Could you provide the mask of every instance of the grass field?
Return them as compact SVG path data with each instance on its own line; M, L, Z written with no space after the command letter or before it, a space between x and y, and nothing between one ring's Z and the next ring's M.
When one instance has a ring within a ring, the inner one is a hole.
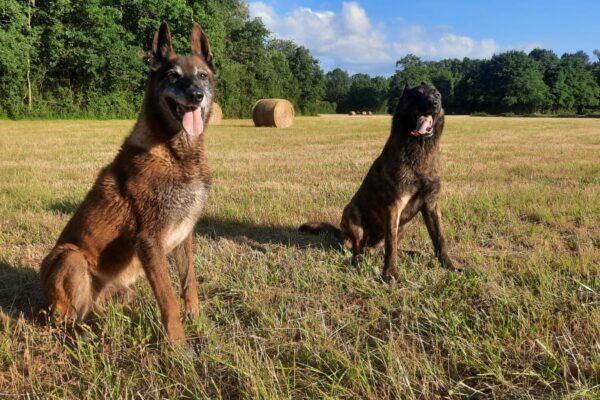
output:
M444 191L442 205L451 254L468 269L461 274L441 269L433 257L430 242L420 216L413 221L401 248L420 251L420 256L399 255L399 279L392 287L377 281L383 254L368 256L355 268L349 266L349 256L330 238L302 236L295 228L306 219L336 221L389 134L389 117L300 117L289 130L254 129L249 121L230 120L207 131L207 150L215 181L204 219L198 224L196 262L201 294L201 317L186 323L186 332L199 349L197 358L182 357L168 347L147 281L137 284L138 298L128 310L111 302L107 314L76 336L27 316L41 302L36 269L91 184L99 168L113 157L133 121L57 121L21 122L0 121L0 398L28 394L50 398L268 398L424 399L445 398L549 398L598 399L600 392L600 120L448 117L443 140Z

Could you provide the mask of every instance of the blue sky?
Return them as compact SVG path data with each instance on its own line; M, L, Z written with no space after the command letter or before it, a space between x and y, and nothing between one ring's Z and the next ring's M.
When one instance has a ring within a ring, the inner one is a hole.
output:
M261 17L267 26L280 37L291 39L309 48L319 59L324 70L341 67L353 72L388 75L393 73L396 60L409 52L431 60L452 57L488 58L496 53L512 49L529 51L536 47L552 49L558 54L583 50L592 55L592 51L600 47L600 0L535 0L507 1L441 0L386 1L380 0L333 1L304 0L300 1L268 0L255 1L249 0L250 15Z

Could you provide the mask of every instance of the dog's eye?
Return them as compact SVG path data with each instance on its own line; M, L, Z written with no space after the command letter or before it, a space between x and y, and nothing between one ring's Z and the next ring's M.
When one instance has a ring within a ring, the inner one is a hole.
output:
M173 82L177 81L180 77L180 75L177 71L172 69L172 70L167 71L167 77Z
M199 72L197 75L199 79L204 80L208 78L208 74L203 72Z

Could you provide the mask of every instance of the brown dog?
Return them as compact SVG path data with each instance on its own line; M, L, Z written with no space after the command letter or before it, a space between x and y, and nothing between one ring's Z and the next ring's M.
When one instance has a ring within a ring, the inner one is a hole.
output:
M439 142L444 126L444 112L442 106L440 93L432 86L423 83L415 87L406 86L397 106L393 119L391 134L380 156L376 159L357 192L344 210L341 223L339 228L327 223L308 223L301 226L300 231L310 233L330 232L340 238L353 252L352 263L356 264L358 256L366 249L377 249L385 242L385 253L382 277L386 281L397 275L396 264L397 246L405 231L408 222L421 210L423 217L434 246L436 254L442 265L451 269L456 269L447 252L438 200L440 191L439 160Z
M172 342L180 344L185 342L178 301L170 281L166 256L172 252L178 264L186 312L193 316L198 315L198 294L193 262L192 236L194 227L202 211L210 188L211 178L204 152L204 129L209 117L215 86L213 60L208 39L200 25L194 22L191 35L192 56L179 57L173 51L168 23L163 22L154 36L151 71L141 113L135 126L112 163L102 169L93 186L63 231L53 249L41 263L41 277L44 293L53 311L71 320L81 320L109 293L131 293L130 286L144 273L149 280L159 306L163 323Z

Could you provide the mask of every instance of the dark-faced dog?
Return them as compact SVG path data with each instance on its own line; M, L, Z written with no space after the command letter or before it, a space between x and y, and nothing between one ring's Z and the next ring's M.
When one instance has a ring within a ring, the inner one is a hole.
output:
M442 227L441 215L438 199L440 192L439 159L439 142L444 126L444 114L440 93L432 86L423 83L414 87L406 86L397 106L393 119L391 134L381 154L374 162L358 190L343 212L340 228L326 223L306 223L299 228L301 232L312 233L329 232L338 236L353 253L352 262L357 264L357 257L367 249L375 250L385 244L384 266L381 278L387 281L397 274L396 259L398 242L403 236L408 222L420 211L423 217L434 246L436 255L443 266L452 269L457 269L448 255Z
M192 55L183 57L173 51L168 24L164 22L154 36L151 71L140 116L112 163L102 169L93 186L61 234L55 246L42 262L41 277L44 293L50 305L50 310L70 320L82 320L110 293L132 294L130 287L142 274L148 278L160 309L162 320L171 341L177 345L185 342L178 301L169 277L166 256L172 252L178 265L186 313L198 315L198 294L193 262L192 236L194 227L202 211L210 188L211 178L204 151L204 130L210 114L215 86L213 60L208 39L200 25L194 22L191 35Z

